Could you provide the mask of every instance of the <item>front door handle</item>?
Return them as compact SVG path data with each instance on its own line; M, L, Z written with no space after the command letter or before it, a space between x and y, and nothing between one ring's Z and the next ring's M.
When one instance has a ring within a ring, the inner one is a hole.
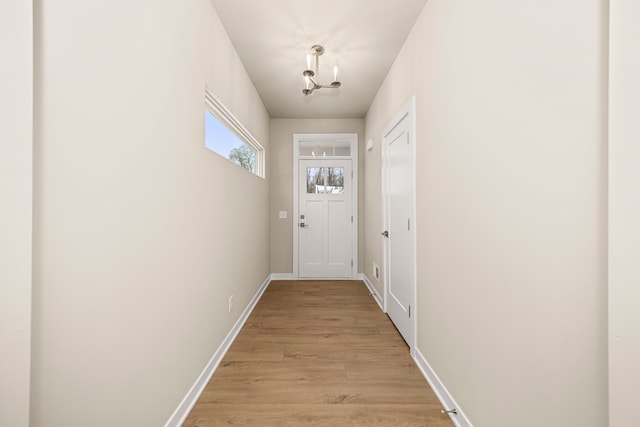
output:
M301 228L304 228L309 226L304 223L305 222L300 222L299 225Z
M389 236L389 232L386 230L382 232L381 235L388 238Z

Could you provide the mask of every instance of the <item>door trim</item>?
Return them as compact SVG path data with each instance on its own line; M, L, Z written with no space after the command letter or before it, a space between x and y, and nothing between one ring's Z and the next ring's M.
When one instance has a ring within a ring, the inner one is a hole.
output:
M387 137L407 115L410 121L410 136L412 148L412 204L410 221L412 225L410 231L412 241L411 246L412 276L411 281L412 287L411 296L412 300L411 307L411 327L409 347L411 355L415 357L417 334L417 319L419 310L417 306L417 281L416 230L417 230L416 211L416 99L413 95L397 115L392 119L384 130L382 136L382 159L381 164L382 186L382 223L384 231L389 229L389 221L387 207L387 183L388 175L387 164L388 156ZM387 239L382 238L383 254L383 310L387 314L389 271L389 245Z
M351 279L357 279L358 265L358 220L359 216L358 209L359 192L358 191L358 133L295 133L293 137L293 214L292 218L293 236L293 278L298 280L299 276L298 256L299 248L298 237L299 239L299 230L298 226L299 220L299 181L298 177L299 167L299 160L308 158L313 159L313 157L305 157L299 155L299 146L301 142L309 141L326 142L349 142L351 149L351 156L340 156L338 157L326 156L327 159L340 159L345 160L350 159L352 163L353 180L352 181L353 187L352 206L351 206L353 218L352 237L352 249L353 265L351 269ZM331 276L323 279L333 279Z

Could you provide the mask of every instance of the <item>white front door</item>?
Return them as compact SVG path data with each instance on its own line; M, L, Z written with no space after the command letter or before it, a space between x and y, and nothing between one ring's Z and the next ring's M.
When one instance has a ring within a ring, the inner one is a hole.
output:
M352 243L352 229L353 225L352 208L353 185L352 170L352 160L326 159L311 159L307 160L299 160L298 175L298 241L298 276L302 278L351 278L353 262Z
M413 134L414 124L413 99L399 116L388 126L384 138L383 174L384 186L384 218L385 230L384 234L385 260L385 302L387 313L407 343L413 349L414 319L416 310L412 313L415 292L414 259L414 146L415 138Z

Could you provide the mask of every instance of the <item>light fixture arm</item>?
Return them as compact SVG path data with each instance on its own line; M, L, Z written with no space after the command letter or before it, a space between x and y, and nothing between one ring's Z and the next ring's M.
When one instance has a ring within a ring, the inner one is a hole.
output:
M305 79L305 87L302 91L305 96L309 95L317 89L329 88L336 89L341 86L341 82L337 80L337 67L334 68L334 81L328 85L323 85L316 79L319 72L319 58L324 52L324 47L319 45L312 46L308 55L307 56L307 69L303 71L303 76ZM313 56L315 72L311 67L311 57Z

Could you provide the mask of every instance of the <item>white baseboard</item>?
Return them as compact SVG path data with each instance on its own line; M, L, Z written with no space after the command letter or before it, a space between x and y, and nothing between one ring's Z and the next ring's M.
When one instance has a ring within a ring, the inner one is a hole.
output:
M382 311L384 312L383 303L382 297L380 296L366 275L361 273L360 275L359 273L359 279L363 281L369 290L372 295L374 299L377 303Z
M228 350L242 328L244 324L272 279L270 275L265 280L249 303L244 311L233 327L227 335L187 394L180 403L165 425L165 427L178 427L182 425L195 404Z
M414 360L444 408L448 410L456 408L457 414L448 414L456 427L473 427L471 423L439 378L420 351L416 347L415 351Z
M271 280L294 280L294 278L293 273L272 273L271 276Z

